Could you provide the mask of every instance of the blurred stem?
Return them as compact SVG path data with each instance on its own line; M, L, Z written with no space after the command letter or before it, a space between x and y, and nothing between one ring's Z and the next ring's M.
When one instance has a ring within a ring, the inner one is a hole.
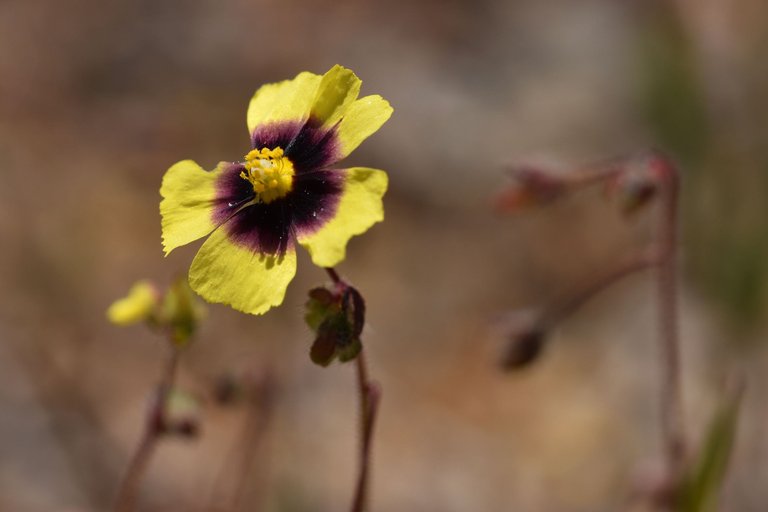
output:
M669 161L663 158L657 158L654 162L655 170L663 184L661 188L658 234L660 257L657 278L658 315L662 372L661 389L661 419L662 435L667 466L672 476L678 474L685 452L684 432L683 423L681 368L677 318L678 312L678 290L677 261L679 176L677 171Z
M563 179L573 188L590 186L596 184L602 183L621 172L624 158L613 158L604 160L575 170L565 175Z
M180 354L179 350L171 341L169 354L166 360L160 380L155 390L155 394L146 418L144 430L139 443L132 457L125 475L120 485L115 504L114 512L131 512L134 508L139 485L154 452L158 441L164 432L166 404L174 382Z
M240 441L236 447L235 457L239 457L238 468L233 479L232 493L224 510L233 511L241 509L249 482L253 487L254 482L250 478L254 469L254 461L266 435L274 404L275 384L273 374L266 369L263 374L249 386L249 396L245 421ZM257 485L257 491L262 491L263 485ZM262 484L263 477L258 479L257 484ZM250 500L259 503L257 499ZM250 510L254 510L253 506Z
M351 512L364 512L368 496L368 483L370 471L372 442L376 417L381 397L381 390L378 384L370 380L365 357L365 350L361 349L355 360L361 416L360 420L361 432L358 475L351 508ZM344 288L347 284L334 269L329 267L325 269L335 285Z
M583 305L604 290L624 278L635 273L649 268L658 264L659 259L655 252L648 251L641 253L626 261L618 267L592 277L586 284L557 301L546 310L539 321L540 328L545 331L550 329L575 312Z

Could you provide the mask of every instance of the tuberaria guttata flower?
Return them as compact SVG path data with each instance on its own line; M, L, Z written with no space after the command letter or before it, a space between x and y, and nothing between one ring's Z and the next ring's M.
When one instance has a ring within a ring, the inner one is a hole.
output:
M295 275L296 265L295 242L305 247L316 265L329 268L344 259L347 241L383 219L382 200L388 181L385 171L361 167L342 168L337 164L386 122L392 112L389 102L377 95L358 98L361 82L353 72L340 66L336 66L323 75L303 72L291 80L266 85L257 90L248 107L247 121L252 147L239 162L221 162L213 171L206 171L189 159L176 163L165 174L160 191L163 243L166 254L178 247L208 235L191 265L189 278L192 288L208 301L228 304L244 313L260 314L281 303L287 286Z

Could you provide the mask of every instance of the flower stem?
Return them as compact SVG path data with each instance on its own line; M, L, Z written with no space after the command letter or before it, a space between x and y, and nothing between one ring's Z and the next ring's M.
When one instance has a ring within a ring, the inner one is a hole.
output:
M238 462L238 468L233 478L232 492L227 501L227 506L220 508L224 510L235 511L241 509L249 483L251 488L256 487L258 491L263 491L263 477L259 478L254 482L253 474L257 453L267 434L268 425L271 420L275 398L275 385L273 373L266 370L263 374L249 383L249 397L245 421L242 432L240 441L236 446L236 452L233 454ZM260 501L251 496L251 501L258 503Z
M553 305L549 306L543 314L538 324L543 330L548 330L571 315L583 305L605 289L626 277L635 273L645 270L658 264L659 259L655 253L649 251L638 254L624 262L619 266L608 271L592 277L589 281L580 288L555 301Z
M166 403L174 381L180 352L172 343L170 352L165 364L160 380L155 389L155 394L146 418L144 430L138 445L132 457L125 475L120 485L114 507L115 512L130 512L134 509L138 487L156 447L158 441L164 432Z
M330 267L326 267L325 269L328 274L334 283L335 284L339 284L343 283L343 281L338 274L334 268Z
M359 469L356 488L351 508L351 512L362 512L365 508L368 492L369 471L371 458L371 450L375 421L381 396L381 391L378 384L369 380L364 350L361 350L356 359L357 374L361 413L361 442L359 458Z
M351 508L351 512L361 512L365 510L368 494L368 485L370 469L372 444L375 422L381 397L381 389L378 383L370 380L368 372L364 349L361 349L355 360L361 416L360 421L361 432L358 475ZM334 268L326 267L326 271L336 286L344 288L348 285L338 274Z
M654 161L654 168L664 185L661 189L661 205L658 221L658 240L660 252L657 280L658 315L662 372L661 383L661 419L662 437L667 467L671 475L675 475L679 469L685 454L680 353L677 318L678 312L677 263L679 174L672 164L665 159L659 158Z

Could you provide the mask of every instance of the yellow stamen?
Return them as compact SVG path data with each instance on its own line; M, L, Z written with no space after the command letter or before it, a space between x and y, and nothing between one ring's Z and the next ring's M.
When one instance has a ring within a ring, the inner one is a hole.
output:
M278 147L273 149L264 148L251 150L245 157L244 166L246 170L240 173L240 177L250 182L257 195L256 200L259 202L268 203L285 196L292 190L295 172L292 162L285 156L282 148Z

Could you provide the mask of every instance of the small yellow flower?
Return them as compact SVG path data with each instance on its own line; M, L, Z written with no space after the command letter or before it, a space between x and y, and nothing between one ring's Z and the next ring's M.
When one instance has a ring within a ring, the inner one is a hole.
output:
M208 235L192 263L189 278L192 288L208 301L227 304L245 313L260 314L282 303L286 289L296 272L295 241L305 247L316 265L329 268L344 259L347 241L353 236L361 234L383 218L382 198L389 182L384 171L362 167L338 168L337 164L386 122L392 112L389 102L377 95L358 98L361 82L353 72L340 66L336 66L323 75L304 72L290 80L263 86L253 96L247 112L247 123L251 138L251 148L239 162L222 162L214 171L206 171L191 160L180 161L166 171L160 190L163 244L166 255L176 248Z
M155 316L157 307L160 299L158 290L150 281L143 280L134 284L129 291L127 296L114 302L107 310L108 319L113 323L119 325L124 326L150 320Z
M112 323L123 326L143 322L154 329L161 330L167 334L170 342L178 347L187 346L198 325L206 313L204 305L190 289L186 279L182 278L176 278L169 288L163 292L153 283L147 280L140 280L132 286L127 296L114 302L107 310L107 317Z

